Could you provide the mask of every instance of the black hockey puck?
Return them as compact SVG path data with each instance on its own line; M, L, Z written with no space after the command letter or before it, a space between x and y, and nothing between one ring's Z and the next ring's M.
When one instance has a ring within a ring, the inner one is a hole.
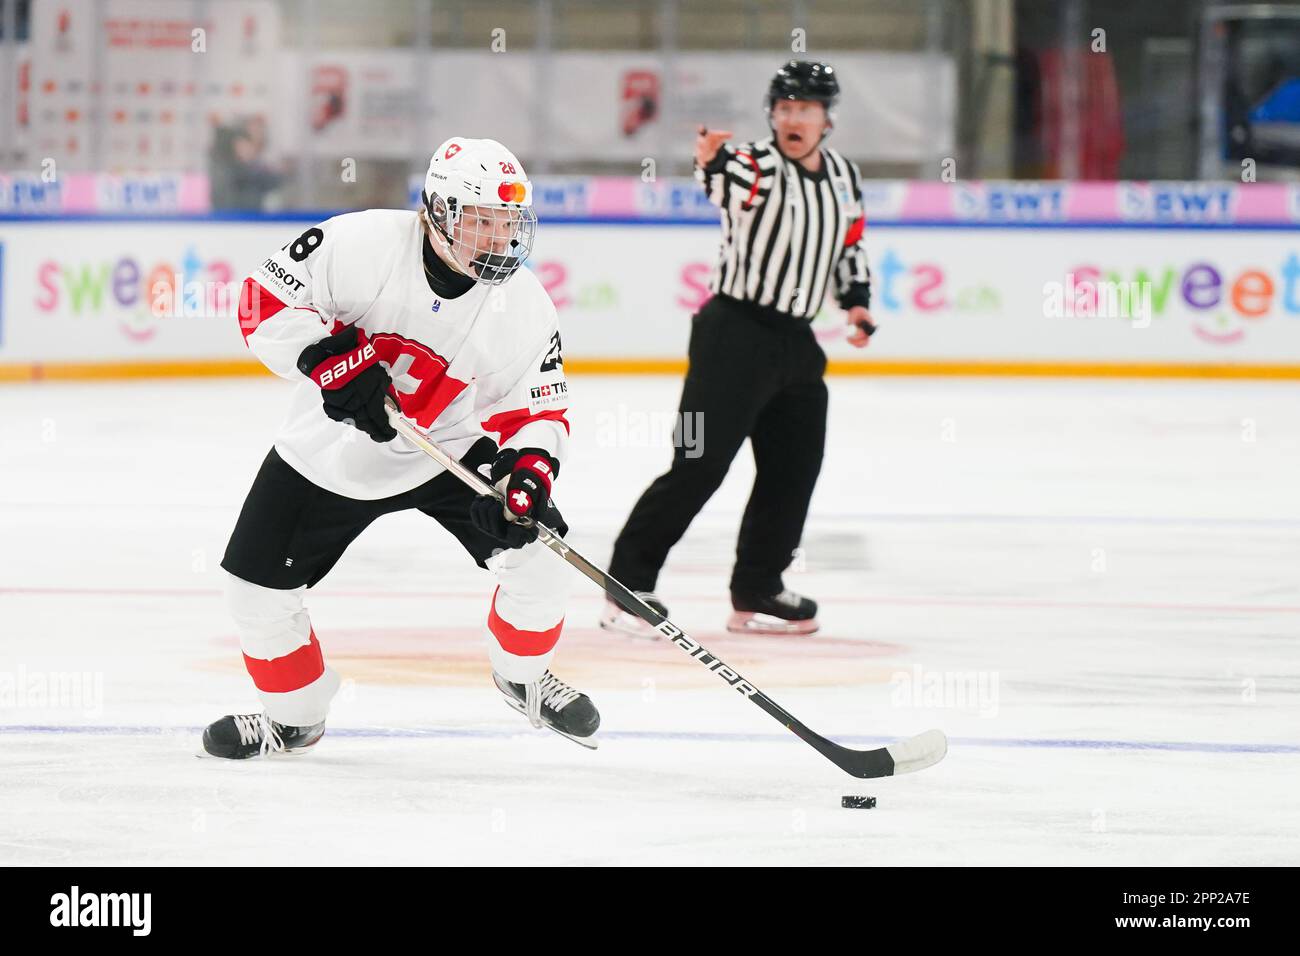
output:
M874 808L877 802L875 796L864 796L844 795L841 799L841 804L842 808L861 808L865 809Z

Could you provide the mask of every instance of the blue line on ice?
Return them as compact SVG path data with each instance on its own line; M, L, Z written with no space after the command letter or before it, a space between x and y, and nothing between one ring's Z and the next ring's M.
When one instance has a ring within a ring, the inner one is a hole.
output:
M950 737L950 745L982 747L1223 753L1300 754L1300 744L1175 741L1142 741L1086 739ZM508 730L437 728L330 728L330 737L402 739L408 738L507 739L526 734L528 730ZM202 727L56 725L0 725L0 735L64 734L68 735L145 736L189 733L201 735ZM600 733L601 740L734 742L745 743L795 743L793 735L774 734L638 731L609 731ZM878 736L842 736L833 738L842 744L863 745L890 743L901 738Z

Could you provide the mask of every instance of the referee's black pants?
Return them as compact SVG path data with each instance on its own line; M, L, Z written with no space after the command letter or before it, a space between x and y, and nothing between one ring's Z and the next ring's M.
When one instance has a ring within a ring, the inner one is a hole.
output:
M714 295L692 319L688 370L681 398L671 469L653 482L637 502L615 544L610 573L633 590L653 590L668 554L723 480L744 439L751 438L757 476L741 524L730 588L733 593L766 596L781 592L781 577L798 545L823 456L828 398L824 379L826 357L808 325L728 297ZM695 444L684 441L683 422L694 429Z

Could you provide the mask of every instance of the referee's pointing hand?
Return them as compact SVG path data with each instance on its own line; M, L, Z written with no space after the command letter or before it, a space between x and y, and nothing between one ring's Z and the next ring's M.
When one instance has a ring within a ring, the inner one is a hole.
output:
M694 153L695 160L701 167L705 166L714 159L721 145L734 134L730 131L720 130L711 131L701 124L697 136Z

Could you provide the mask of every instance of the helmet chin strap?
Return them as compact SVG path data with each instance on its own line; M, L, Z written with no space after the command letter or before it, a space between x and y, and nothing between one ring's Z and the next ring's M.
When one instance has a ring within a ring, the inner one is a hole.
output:
M478 279L477 275L470 272L468 266L463 265L455 255L452 242L443 230L430 219L427 209L422 207L418 212L418 216L426 235L434 249L435 253L455 271L472 279Z

